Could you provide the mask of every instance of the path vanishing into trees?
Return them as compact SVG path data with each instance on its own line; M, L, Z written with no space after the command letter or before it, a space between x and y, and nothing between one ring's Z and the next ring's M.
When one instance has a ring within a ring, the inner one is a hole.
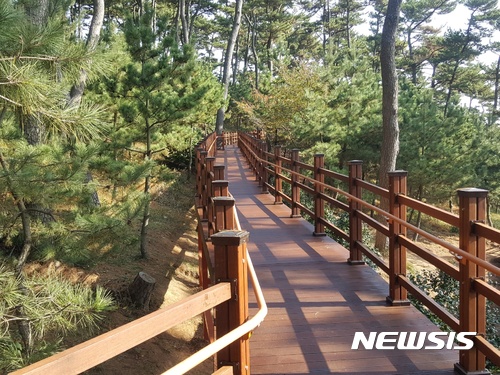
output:
M258 275L269 309L267 317L251 338L251 374L453 374L453 364L458 361L458 352L450 350L350 350L355 332L380 332L384 331L433 332L439 329L412 306L390 306L386 304L387 284L376 272L366 265L349 265L346 261L349 255L347 250L329 237L316 237L312 235L314 228L302 218L291 218L289 208L284 205L275 205L273 197L262 192L244 158L236 146L228 146L217 154L217 163L226 165L226 177L237 204L238 215L242 228L250 233L248 249ZM256 303L251 303L250 308L257 309Z

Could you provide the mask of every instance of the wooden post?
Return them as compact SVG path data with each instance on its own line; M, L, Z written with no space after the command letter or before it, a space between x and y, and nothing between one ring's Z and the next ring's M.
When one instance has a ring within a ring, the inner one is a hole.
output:
M217 164L218 165L214 165L213 170L214 168L214 180L224 180L225 178L225 165L221 165Z
M261 160L262 158L260 171L261 175L261 192L264 193L268 193L268 187L267 185L268 181L267 164L268 166L267 147L267 143L266 141L262 141L260 142L260 146Z
M226 180L216 180L212 182L213 194L214 197L225 196L229 196L229 192L228 187L229 182Z
M407 257L405 247L400 245L398 240L398 236L406 236L407 227L393 220L389 220L389 295L386 299L389 304L393 306L409 305L410 303L407 297L407 290L397 283L397 275L406 275ZM407 218L406 205L399 204L398 195L407 195L407 171L394 171L389 173L389 213L406 222Z
M205 157L205 163L206 169L204 173L205 175L205 189L203 197L203 219L206 221L210 221L209 216L209 210L210 200L212 196L212 188L211 184L213 180L213 170L215 159L215 157Z
M357 246L357 241L362 242L362 222L356 211L361 209L361 204L349 198L349 228L350 244L349 248L350 252L350 256L347 262L352 265L364 264L365 263L362 259L362 253ZM362 166L363 162L359 160L348 161L349 171L349 193L357 198L362 199L362 189L356 182L357 179L362 179Z
M234 221L235 221L233 208L235 204L234 198L221 196L222 197L214 197L213 199L215 210L215 231L216 233L223 230L230 230L234 229Z
M274 204L282 204L282 195L281 197L282 189L282 179L280 175L282 171L281 150L281 146L277 145L274 148L274 153L275 175L275 199Z
M205 193L206 181L206 175L205 171L206 171L205 159L207 156L207 152L203 149L199 149L199 159L197 167L197 196L198 200L197 204L200 205L197 207L203 207L203 197Z
M325 177L322 171L324 167L324 154L314 154L314 180L316 181L314 185L315 193L315 203L314 207L315 217L315 229L312 235L319 236L326 236L324 229L324 225L322 221L324 219L325 209L325 203L321 196L324 192L324 185Z
M256 171L256 179L258 182L258 186L260 186L262 191L263 181L263 175L262 173L264 162L262 161L263 157L262 141L258 140L260 141L256 141L255 148L256 146L256 154L257 156L255 173Z
M203 232L203 228L201 223L199 223L198 230L198 252L199 274L199 285L203 290L209 287L210 283L210 279L208 273L208 261L205 256L204 251L205 234ZM200 230L201 227L201 232Z
M471 281L480 278L485 279L485 269L466 259L462 259L459 265L460 277L460 332L476 332L480 335L484 335L486 331L486 298L473 290ZM458 190L459 204L459 247L470 254L484 260L486 255L485 246L485 239L472 233L472 222L484 222L486 218L486 202L488 190L470 188ZM473 347L469 350L460 352L459 363L455 364L455 371L461 374L490 374L485 368L485 357L477 348Z
M228 188L228 180L215 180L211 182L212 191L212 195L210 199L209 208L209 213L208 236L211 237L215 233L222 228L217 229L217 211L215 200L214 198L219 197L226 197L229 195ZM224 217L223 208L219 207L219 220ZM221 202L216 203L221 207ZM224 226L224 223L219 225Z
M300 169L297 163L300 159L299 149L292 149L291 159L292 161L291 170L295 173L292 173L291 180L291 218L301 217L300 213L300 209L296 203L300 203L300 189L297 183L299 180L297 173L299 173Z
M259 149L260 140L254 139L252 145L253 143L253 149L256 156L255 155L254 164L254 170L256 174L256 179L258 182L259 178L259 163L260 163L259 159L261 155L260 154L260 147Z
M255 171L255 158L254 154L256 151L254 146L255 142L254 143L254 138L248 137L247 140L248 156L247 160L249 164L249 168Z
M196 204L198 207L200 203L201 193L201 154L202 148L198 147L195 150L195 161L196 183L196 193L195 198Z
M230 300L216 307L216 329L217 337L221 337L241 325L248 320L248 275L246 253L246 244L249 237L249 233L245 231L222 231L212 236L212 242L214 245L214 257L215 261L214 270L215 278L216 282L230 282L233 287L233 298ZM233 366L234 374L245 375L250 375L249 348L249 335L244 336L217 353L217 362L218 368L229 365Z

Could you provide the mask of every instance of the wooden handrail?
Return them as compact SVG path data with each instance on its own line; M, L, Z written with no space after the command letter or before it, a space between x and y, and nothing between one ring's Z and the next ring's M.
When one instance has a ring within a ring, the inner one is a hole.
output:
M495 266L488 262L479 258L473 256L459 248L405 221L387 212L380 208L342 190L328 184L316 181L312 177L304 175L300 173L287 168L281 167L281 169L301 179L306 180L312 183L317 183L334 192L344 196L349 199L362 204L365 208L376 212L389 220L393 220L405 226L416 233L425 237L429 240L445 248L459 256L467 259L486 269L496 275L500 275L500 268ZM490 233L494 233L498 237L500 231L487 227ZM253 156L258 160L260 159L253 153ZM274 164L270 163L270 165L275 166Z
M175 303L163 309L154 312L134 321L75 346L62 352L14 372L10 375L64 375L79 374L144 342L187 320L204 312L231 298L231 284L227 282L218 284Z
M234 286L232 281L221 280L214 286L210 280L216 272L210 262L201 263L200 282L204 285L204 290L162 309L152 313L36 363L11 373L11 375L68 375L81 373L138 345L195 316L203 314L224 303L230 303L234 296ZM243 294L248 294L248 288L245 282L247 270L252 284L259 308L255 316L248 320L246 319L237 327L198 352L190 358L171 369L165 374L179 374L189 370L234 342L247 335L260 325L267 313L267 307L252 263L245 246L242 250L246 256L244 275L241 280L244 290L239 287L238 300L242 300ZM206 194L211 192L210 187L214 177L212 156L215 155L217 138L214 134L210 134L198 146L196 202L200 218L198 227L200 252L200 262L209 259L210 250L208 246L202 221L209 211L202 205L209 201ZM241 230L235 207L231 206L233 220L225 220L224 223ZM235 369L229 366L222 366L215 374L233 374ZM224 144L234 143L237 139L235 134L228 134L223 137ZM248 366L237 374L249 374ZM230 241L228 245L234 248L234 242ZM219 187L224 190L223 182ZM226 232L219 232L224 236Z
M349 239L350 264L362 264L360 253L364 254L389 275L390 283L388 302L393 305L406 304L406 289L453 329L459 331L485 333L485 297L498 305L500 300L500 291L483 281L486 270L495 275L500 275L500 269L485 260L485 239L500 244L500 231L484 224L486 191L478 189L462 189L458 191L460 202L460 215L456 215L412 198L406 195L406 171L392 172L392 190L384 189L361 179L360 171L348 176L327 170L316 163L312 166L301 162L298 150L293 150L290 159L281 156L279 151L274 153L274 162L260 158L258 151L260 142L245 134L240 134L239 146L260 181L261 165L265 164L265 170L280 181L273 186L269 185L277 200L291 203L291 217L300 216L299 212L308 215L315 223L315 233L325 226L345 239ZM406 278L406 250L412 251L417 255L434 265L460 282L460 321L454 317ZM459 228L460 246L456 246L407 222L405 214L408 207ZM484 370L485 356L500 367L500 351L481 337L476 336L477 347L461 354L457 370L462 373ZM390 238L389 264L387 264L362 242L360 225L362 221ZM460 263L458 269L405 237L407 229L450 251ZM326 202L348 213L350 217L350 234L346 235L323 216L321 207ZM386 212L379 207L362 199L362 191L367 191L389 200L392 212ZM312 196L315 207L313 211L300 202L301 191ZM349 184L348 192L324 182L324 177ZM387 220L388 225L381 224L366 214L369 209ZM283 181L289 185L291 196L286 195L281 188ZM331 194L339 195L347 199L347 205ZM354 160L349 169L356 168L362 162ZM301 169L314 172L314 176L301 174ZM393 189L396 184L402 188Z
M247 253L249 275L256 298L259 310L252 318L234 330L210 344L175 366L170 369L161 375L175 375L182 374L190 370L228 345L255 330L262 322L268 313L268 309L251 259Z
M197 163L203 164L195 169L203 174L202 178L197 178L197 181L204 180L206 185L198 189L202 195L198 200L201 204L213 205L213 208L203 206L198 208L199 216L199 224L198 228L200 264L205 264L211 269L210 282L215 282L219 278L217 265L230 264L245 264L243 271L248 273L259 309L257 313L251 318L240 312L241 324L230 331L226 332L230 328L228 322L222 321L222 312L226 315L226 310L217 312L217 334L222 336L213 341L214 337L209 334L210 344L164 373L170 375L185 373L216 353L218 358L237 353L244 353L248 356L248 340L240 340L244 336L248 337L253 330L260 325L267 314L267 306L249 254L244 245L244 262L232 261L217 262L217 253L231 254L236 242L244 244L246 240L239 221L234 199L231 195L227 186L227 181L223 181L224 175L223 167L217 172L218 184L214 182L215 175L211 169L215 168L214 163L207 163L207 158L199 157ZM221 358L226 362L239 362L238 368L233 370L238 374L249 374L249 358ZM244 280L239 280L238 285L238 301L241 309L241 301L248 301L248 287L242 287ZM213 320L205 315L205 326L206 332L213 332ZM224 133L224 145L237 141L237 137ZM229 351L224 349L236 342L240 345L247 345L244 349L240 348ZM205 212L209 213L206 218L207 231L202 223ZM211 258L213 252L215 259L215 267L211 266ZM206 287L208 283L200 278L201 287ZM224 250L217 248L223 244L228 247ZM219 189L211 189L210 187L221 185ZM233 278L226 274L222 278ZM236 319L234 315L230 320L235 321ZM206 278L206 270L199 270L204 272Z

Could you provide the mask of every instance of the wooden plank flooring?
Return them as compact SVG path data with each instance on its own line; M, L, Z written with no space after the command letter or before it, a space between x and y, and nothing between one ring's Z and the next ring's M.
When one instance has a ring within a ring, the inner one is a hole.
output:
M312 235L313 227L302 218L290 218L290 210L284 205L273 205L274 198L269 194L262 194L246 162L236 147L230 146L218 156L217 163L225 162L230 191L235 198L242 228L250 232L249 251L257 272L269 309L269 313L262 325L255 331L251 339L251 374L262 374L453 374L453 364L458 361L458 352L449 350L424 351L414 350L350 350L355 332L407 331L437 331L436 327L413 307L390 307L384 302L389 288L385 281L367 266L351 266L346 263L348 251L329 237L316 237ZM251 316L256 310L256 303L251 303Z

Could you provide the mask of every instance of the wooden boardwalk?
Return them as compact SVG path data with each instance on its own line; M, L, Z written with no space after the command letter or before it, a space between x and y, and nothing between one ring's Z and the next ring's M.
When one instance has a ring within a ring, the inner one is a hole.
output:
M453 374L453 364L458 361L458 352L449 350L350 350L355 332L408 331L438 331L427 318L412 307L390 307L384 302L388 292L387 283L368 266L351 266L346 263L348 251L329 237L316 237L312 235L313 227L302 218L290 218L290 209L283 205L273 205L274 199L270 194L262 194L251 172L236 146L228 146L224 153L218 153L217 163L224 161L230 190L235 198L242 228L250 232L249 251L258 275L270 311L264 322L254 333L251 339L251 374ZM251 306L251 316L256 307L255 302Z

